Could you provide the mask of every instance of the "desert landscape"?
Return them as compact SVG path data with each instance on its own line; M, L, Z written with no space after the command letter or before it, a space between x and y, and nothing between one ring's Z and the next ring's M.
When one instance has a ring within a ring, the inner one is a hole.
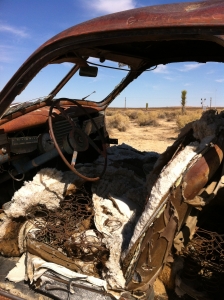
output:
M176 108L171 108L148 108L147 110L142 108L129 109L119 108L108 108L106 114L107 129L111 138L117 138L119 144L125 143L140 151L154 151L158 153L162 153L176 140L181 128L185 126L188 123L201 117L202 109L197 107L195 108L188 108L185 115L182 115L180 107Z
M168 146L172 145L174 141L175 141L177 137L179 132L175 121L168 122L164 120L159 120L159 126L140 126L134 121L130 121L130 127L124 132L119 131L118 129L114 128L109 130L111 138L117 138L119 143L120 144L125 143L140 151L154 151L160 153L164 152Z

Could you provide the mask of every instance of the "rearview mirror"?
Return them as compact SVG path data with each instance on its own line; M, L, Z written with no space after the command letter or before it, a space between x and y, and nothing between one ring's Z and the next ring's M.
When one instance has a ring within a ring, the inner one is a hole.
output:
M89 66L85 67L80 67L79 71L79 75L81 76L90 77L96 77L98 72L98 68L93 66Z

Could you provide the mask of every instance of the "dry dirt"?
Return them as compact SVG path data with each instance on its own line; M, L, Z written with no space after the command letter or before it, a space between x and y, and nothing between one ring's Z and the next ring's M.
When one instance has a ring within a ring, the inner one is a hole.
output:
M137 125L134 121L130 121L130 126L125 132L121 132L116 129L112 129L108 130L111 138L118 138L118 143L120 144L125 143L140 151L154 151L159 153L163 153L167 147L173 144L177 137L179 132L176 125L176 122L174 121L159 120L159 126L155 127L149 126L141 126Z

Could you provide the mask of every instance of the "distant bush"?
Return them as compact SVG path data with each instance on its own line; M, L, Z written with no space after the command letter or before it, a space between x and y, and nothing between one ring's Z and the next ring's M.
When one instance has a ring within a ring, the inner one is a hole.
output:
M133 120L137 119L139 111L142 111L140 110L126 110L125 113L129 118Z
M136 120L138 124L138 125L143 126L159 126L158 119L157 121L158 117L158 113L156 112L147 112L139 111L138 114L138 116Z
M106 109L106 116L111 116L118 113L119 112L115 109Z
M197 110L195 111L189 112L189 111L184 115L178 115L176 119L176 123L178 128L180 129L184 127L187 124L198 119L200 119L201 115L202 115L202 111L201 110Z
M126 131L129 126L129 117L120 113L117 113L111 116L106 118L106 125L108 129L115 128L116 128L120 131Z
M120 131L126 131L130 124L130 120L140 126L159 126L159 120L163 119L163 120L168 122L172 121L176 122L178 129L182 128L188 123L196 120L200 118L202 114L202 109L187 109L185 115L182 116L181 109L175 109L165 108L149 110L151 109L146 110L142 108L134 109L128 109L110 108L106 110L106 120L108 129L116 128Z
M173 121L181 114L181 111L179 110L169 111L168 109L168 111L164 109L163 111L161 110L157 110L159 120L160 119L166 119L168 122Z
M158 118L161 119L166 119L166 113L164 112L159 112L158 114Z
M165 112L167 120L169 121L173 120L178 117L181 113L179 110L174 110L176 111L169 111Z
M167 122L175 121L176 119L177 118L178 118L181 113L180 111L174 111L170 112L166 112L165 115L166 113L166 118Z

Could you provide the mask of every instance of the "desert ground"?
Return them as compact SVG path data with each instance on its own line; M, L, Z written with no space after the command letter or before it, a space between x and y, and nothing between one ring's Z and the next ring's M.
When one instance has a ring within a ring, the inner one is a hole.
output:
M201 118L203 111L201 107L186 107L184 115L182 111L181 107L167 107L165 108L148 108L147 110L142 108L129 109L119 108L108 108L106 112L106 123L108 132L111 138L117 138L119 144L125 143L140 151L154 151L161 154L166 150L168 146L172 145L177 138L180 131L186 124ZM223 108L209 108L219 112L223 111Z
M191 121L193 116L194 119L201 117L201 110L195 109L188 110L188 114L184 116L181 115L181 107L176 108L155 108L157 109L150 108L147 110L139 108L133 109L127 109L109 108L106 112L106 123L108 132L111 138L118 139L119 144L125 143L140 151L154 151L158 153L162 153L166 150L168 146L172 145L180 132L180 126L178 127L177 119L181 120L185 118L183 125ZM145 122L144 124L140 124L142 117ZM152 123L148 122L148 119L152 120ZM120 125L124 122L124 126Z
M163 153L167 147L173 144L177 137L179 132L175 121L169 121L163 120L158 120L159 126L154 127L150 126L140 126L134 121L130 121L130 125L124 133L115 128L109 129L110 137L113 138L117 138L119 144L125 143L140 151L154 151L159 153Z

